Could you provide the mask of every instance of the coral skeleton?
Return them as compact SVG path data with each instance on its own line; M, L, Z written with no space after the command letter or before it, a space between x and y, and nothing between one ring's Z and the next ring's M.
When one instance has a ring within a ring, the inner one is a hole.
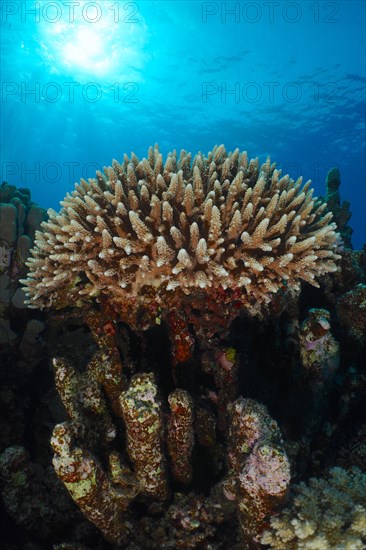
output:
M325 213L326 204L313 197L310 180L303 186L301 177L295 182L287 175L283 175L269 159L260 166L257 159L248 160L246 152L235 151L227 153L223 145L216 147L206 156L199 152L191 163L191 154L185 151L169 153L165 161L157 146L149 148L148 157L139 160L133 152L130 158L126 155L122 164L113 160L113 166L105 169L105 176L98 171L96 179L84 180L61 203L61 212L48 211L49 219L36 234L35 245L28 263L28 278L22 281L28 298L28 306L37 308L81 306L93 300L107 300L131 326L141 328L143 310L147 326L154 324L160 307L173 306L189 300L193 291L216 292L215 301L236 300L249 310L259 303L268 303L279 290L299 290L301 280L318 287L317 277L336 270L337 232L330 213Z

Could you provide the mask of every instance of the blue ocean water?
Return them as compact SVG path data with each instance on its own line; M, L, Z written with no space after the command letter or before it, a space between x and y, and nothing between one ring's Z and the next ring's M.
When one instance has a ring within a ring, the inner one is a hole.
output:
M361 247L366 240L365 69L365 2L360 0L324 1L250 1L246 2L158 1L20 1L1 1L2 102L1 151L2 180L31 189L33 200L43 206L59 209L59 202L80 177L93 177L96 170L133 151L140 157L146 156L148 146L157 142L164 154L173 149L208 152L216 144L224 143L227 150L246 149L249 155L264 161L267 155L295 179L300 175L312 180L317 194L325 194L325 175L332 166L338 166L342 176L341 196L351 203L354 247Z

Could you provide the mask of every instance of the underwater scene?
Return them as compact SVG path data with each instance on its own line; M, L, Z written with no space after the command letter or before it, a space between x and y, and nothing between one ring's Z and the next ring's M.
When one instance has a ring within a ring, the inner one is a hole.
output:
M366 546L366 3L360 0L237 1L113 0L1 0L0 347L0 550L261 550L363 550Z

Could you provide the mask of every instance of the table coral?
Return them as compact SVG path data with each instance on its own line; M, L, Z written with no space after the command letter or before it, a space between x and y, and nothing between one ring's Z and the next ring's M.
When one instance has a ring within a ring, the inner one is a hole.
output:
M287 175L283 176L269 160L260 166L257 159L249 161L246 152L235 151L229 154L221 144L206 156L199 152L191 163L191 153L169 153L165 162L157 146L149 149L148 158L140 160L133 154L120 164L116 161L94 180L83 181L63 200L61 213L48 210L49 219L37 233L35 246L28 264L30 271L24 283L29 305L37 308L77 306L105 298L130 326L139 329L155 324L160 312L189 302L196 294L201 302L209 293L218 304L236 304L255 311L257 304L266 303L281 289L299 289L301 280L317 286L316 277L336 270L337 236L331 213L324 214L326 204L312 197L309 180L303 187L301 177L295 182Z

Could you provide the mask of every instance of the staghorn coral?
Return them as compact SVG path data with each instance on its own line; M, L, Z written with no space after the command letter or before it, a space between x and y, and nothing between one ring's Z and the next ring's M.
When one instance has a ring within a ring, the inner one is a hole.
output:
M366 474L355 468L348 471L337 467L332 469L325 478L311 478L308 485L302 483L295 487L293 503L278 516L271 519L271 529L263 534L261 541L272 549L285 550L309 549L318 550L327 550L331 548L340 548L356 550L365 548L366 542Z
M211 300L221 305L221 315L227 324L237 313L237 307L247 307L256 313L259 304L270 302L272 296L281 289L299 290L301 280L317 286L316 277L335 270L337 236L331 213L323 214L327 205L312 197L309 180L303 187L301 177L295 183L288 175L282 176L269 159L260 167L257 159L248 161L247 154L237 149L229 154L221 144L206 156L198 153L191 164L191 154L182 151L178 159L176 152L169 153L165 162L157 146L149 149L148 158L140 160L133 154L121 164L114 160L112 168L105 168L105 176L98 172L97 178L77 184L74 191L64 199L60 213L48 210L49 220L43 223L43 230L36 233L36 242L28 265L30 272L24 282L29 306L39 308L89 305L91 299L109 302L126 322L138 330L154 324L162 309L169 310L196 299L202 303L209 291ZM230 313L223 306L234 302L237 306Z

